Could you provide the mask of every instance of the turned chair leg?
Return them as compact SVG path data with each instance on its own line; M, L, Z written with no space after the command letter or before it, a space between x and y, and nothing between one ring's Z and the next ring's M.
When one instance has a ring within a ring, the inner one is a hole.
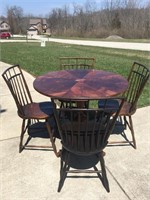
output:
M58 190L56 191L60 192L63 186L65 179L67 175L67 173L69 170L70 166L68 165L69 159L69 153L66 152L65 158L64 162L62 156L61 159L60 163L61 161L60 166L60 179L58 187Z
M27 124L25 127L26 119L23 119L22 124L21 132L20 139L19 149L19 153L21 153L24 148L23 143L23 141L24 135L30 123L30 120L28 120Z
M107 191L108 192L110 192L109 185L109 183L107 177L105 166L105 162L103 156L105 155L104 152L101 152L99 156L100 162L102 173L102 178L103 184L105 188Z
M54 153L55 153L56 157L60 157L60 152L58 152L55 144L55 138L53 137L51 128L49 124L48 120L46 120L46 125L50 139Z
M136 144L135 135L133 127L132 117L130 115L129 117L129 121L130 125L129 129L130 127L132 137L133 145L135 149L137 148Z
M126 130L127 127L130 129L132 138L132 141L129 141L130 145L134 146L132 147L136 149L137 148L135 136L133 125L132 117L130 115L129 117L128 115L129 119L128 121L127 116L124 116L123 117L123 124Z

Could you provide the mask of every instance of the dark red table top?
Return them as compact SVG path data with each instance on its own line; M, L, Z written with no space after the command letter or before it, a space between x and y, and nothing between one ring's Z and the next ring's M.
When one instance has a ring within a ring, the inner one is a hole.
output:
M126 91L126 90L128 86L128 81L123 77L121 75L106 71L98 70L93 69L95 70L65 70L49 72L36 78L33 84L35 89L36 90L40 93L47 96L56 98L73 99L80 99L78 100L87 99L97 99L106 98L119 95L120 94Z

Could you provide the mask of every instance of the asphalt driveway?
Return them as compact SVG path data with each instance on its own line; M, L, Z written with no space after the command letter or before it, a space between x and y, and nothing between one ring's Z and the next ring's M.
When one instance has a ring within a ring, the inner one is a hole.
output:
M135 50L146 51L150 51L150 43L135 43L123 42L119 42L101 41L96 41L78 40L65 39L49 38L43 38L40 36L34 36L34 40L28 40L28 42L41 42L42 44L42 41L53 42L69 44L82 45L89 46L104 47L109 48L126 49ZM1 39L0 42L27 42L27 40L9 40Z
M136 43L120 42L111 42L107 41L109 42L99 41L91 41L77 40L73 40L59 39L49 38L49 41L62 43L71 44L81 45L90 46L104 47L111 48L128 49L133 50L150 51L150 43Z

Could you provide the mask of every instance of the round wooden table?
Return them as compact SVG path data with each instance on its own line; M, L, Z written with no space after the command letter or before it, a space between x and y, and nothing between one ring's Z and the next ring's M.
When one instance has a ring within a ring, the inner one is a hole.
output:
M122 76L121 75L106 71L91 69L93 70L83 70L79 69L81 70L65 70L49 72L36 78L33 84L34 88L40 93L47 96L54 98L63 99L71 99L69 100L75 99L79 100L94 99L94 100L116 96L126 91L128 86L128 81Z

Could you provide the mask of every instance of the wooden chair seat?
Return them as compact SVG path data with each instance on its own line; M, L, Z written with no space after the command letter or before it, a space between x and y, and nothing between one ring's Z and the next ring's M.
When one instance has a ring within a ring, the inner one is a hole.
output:
M132 108L132 104L125 101L123 105L119 114L119 116L128 115L128 116L135 113L136 111L137 110ZM119 106L119 101L115 100L109 100L108 98L106 105L108 108L115 108ZM105 107L104 106L104 104L105 100L99 100L98 103L99 108Z
M124 116L125 115L129 116L134 114L136 111L137 110L132 108L132 104L127 102L124 102L124 104L119 114L119 116Z
M22 111L20 114L19 112L18 110L18 115L23 118L30 119L44 119L48 118L47 119L53 114L53 110L51 102L45 102L37 103L33 102L33 103L28 104L24 106L23 107L23 111L24 115L22 115Z

